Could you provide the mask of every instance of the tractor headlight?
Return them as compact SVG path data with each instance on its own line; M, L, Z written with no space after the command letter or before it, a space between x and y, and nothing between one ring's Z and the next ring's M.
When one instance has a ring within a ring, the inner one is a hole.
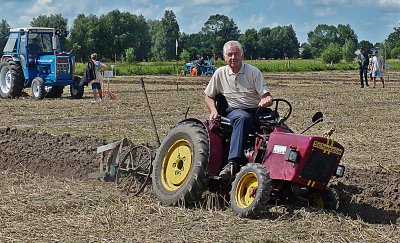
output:
M340 165L339 164L336 170L335 176L339 177L343 177L344 176L345 168L344 166Z
M285 152L285 160L289 162L297 163L299 159L300 155L296 148L297 147L294 147L290 146Z

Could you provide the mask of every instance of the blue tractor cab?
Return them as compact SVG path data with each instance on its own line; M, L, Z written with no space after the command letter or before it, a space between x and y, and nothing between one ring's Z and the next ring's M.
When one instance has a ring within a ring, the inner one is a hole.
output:
M65 52L64 48L60 40L60 33L53 28L39 27L32 27L28 28L22 28L10 29L10 33L1 58L0 69L0 98L13 98L21 96L24 88L31 87L33 99L43 99L44 97L57 98L61 96L65 86L70 85L71 98L78 99L83 97L84 87L79 85L80 81L80 77L74 75L74 64L75 60L73 54Z

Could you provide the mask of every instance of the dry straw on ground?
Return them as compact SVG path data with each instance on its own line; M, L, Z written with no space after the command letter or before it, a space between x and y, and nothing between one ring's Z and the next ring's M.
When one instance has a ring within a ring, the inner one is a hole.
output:
M273 74L266 76L274 96L288 99L294 107L293 115L286 123L297 132L310 125L310 118L315 111L322 111L325 115L325 122L311 129L307 134L321 134L332 127L336 129L333 138L345 146L343 162L347 168L345 178L333 180L331 186L338 194L340 206L337 213L320 211L295 204L271 201L268 210L257 219L244 219L234 216L228 205L215 195L209 195L205 201L192 208L166 207L159 205L148 187L140 197L132 197L120 194L115 188L113 183L85 179L88 173L97 170L99 158L95 151L97 146L126 137L136 144L143 143L154 144L154 134L137 77L112 80L111 89L118 96L117 100L91 104L89 90L82 100L70 100L67 93L60 99L35 101L28 97L16 100L0 100L0 240L6 242L177 242L373 242L399 242L400 197L399 192L400 164L398 160L400 129L400 113L398 95L400 86L398 73L393 73L387 88L360 88L355 72L322 72L324 73ZM161 139L173 124L184 118L185 110L189 107L189 116L205 119L208 113L203 103L203 92L207 78L180 78L177 92L176 77L158 77L145 77L146 86Z

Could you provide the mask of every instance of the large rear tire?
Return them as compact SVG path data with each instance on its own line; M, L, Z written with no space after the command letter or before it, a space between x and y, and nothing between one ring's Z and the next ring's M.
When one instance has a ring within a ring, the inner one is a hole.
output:
M0 64L0 98L13 98L18 97L22 95L22 91L24 87L24 79L22 69L19 63L14 61L9 58Z
M209 153L209 144L207 132L203 125L194 121L185 121L176 125L163 140L158 150L153 164L152 181L154 193L162 204L169 205L188 205L201 199L202 193L208 188L207 169Z
M81 78L77 76L74 77L74 81L70 86L70 91L72 100L73 99L81 99L83 95L84 91L84 86L80 86Z
M257 216L266 209L267 203L269 201L271 192L270 177L268 172L265 167L261 164L255 163L249 163L241 168L240 172L236 176L231 188L230 196L231 206L234 213L240 217L253 218Z
M37 77L33 79L31 87L32 91L32 95L33 99L40 100L44 99L46 93L45 88L44 81L42 78L38 77Z

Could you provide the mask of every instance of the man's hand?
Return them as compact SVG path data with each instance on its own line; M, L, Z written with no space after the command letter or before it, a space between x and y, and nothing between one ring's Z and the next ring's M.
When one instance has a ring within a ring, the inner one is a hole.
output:
M206 94L205 99L205 103L210 112L209 119L209 120L213 120L217 118L218 116L218 112L215 105L215 101L214 98L208 97Z
M211 111L210 115L209 116L209 120L214 120L218 118L218 113L215 109L215 111Z
M258 105L260 107L265 107L263 108L270 107L272 105L273 101L273 100L272 96L268 94L269 95L264 95L262 99L260 101Z

